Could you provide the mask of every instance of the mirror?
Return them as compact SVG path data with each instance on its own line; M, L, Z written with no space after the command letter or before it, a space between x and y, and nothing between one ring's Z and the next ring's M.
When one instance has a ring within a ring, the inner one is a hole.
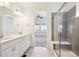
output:
M4 15L4 19L3 23L4 21L3 25L4 29L3 27L4 31L4 36L11 35L13 32L13 20L12 16L8 15L6 15L5 17Z

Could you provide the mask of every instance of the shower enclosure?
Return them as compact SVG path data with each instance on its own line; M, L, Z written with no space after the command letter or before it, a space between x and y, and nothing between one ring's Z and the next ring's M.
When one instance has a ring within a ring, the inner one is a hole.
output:
M76 3L71 2L67 2L65 3L64 3L55 15L54 18L54 39L53 43L55 51L57 56L62 57L73 57L77 56L73 51L73 45L74 41L73 43L74 37L74 32L73 34L74 28L74 24L76 12Z

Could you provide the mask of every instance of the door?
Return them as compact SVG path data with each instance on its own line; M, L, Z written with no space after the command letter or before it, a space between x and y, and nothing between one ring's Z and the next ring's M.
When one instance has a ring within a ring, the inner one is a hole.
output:
M60 11L55 15L54 20L54 42L53 40L54 44L54 48L57 55L58 56L62 55L61 54L61 50L60 46L61 40L61 33L60 29L61 21L61 12Z

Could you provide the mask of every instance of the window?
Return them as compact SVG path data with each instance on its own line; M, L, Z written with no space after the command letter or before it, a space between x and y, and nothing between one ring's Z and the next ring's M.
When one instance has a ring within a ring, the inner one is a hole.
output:
M46 31L47 29L47 25L45 24L36 24L35 27L35 31Z

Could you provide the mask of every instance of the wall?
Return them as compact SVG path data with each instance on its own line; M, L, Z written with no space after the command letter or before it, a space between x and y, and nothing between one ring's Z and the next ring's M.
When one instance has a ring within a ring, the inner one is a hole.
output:
M33 25L34 23L32 19L31 20L31 16L29 16L29 13L28 15L20 16L15 16L13 20L14 28L15 33L18 34L16 33L29 34L33 34L34 31L33 30L34 25L33 27ZM31 39L31 45L34 46L34 44L33 41L35 41Z
M67 12L66 13L65 17L66 15L66 20L65 18L66 22L65 20L66 25L65 23L66 27L65 26L66 29L65 34L66 32L66 38L65 39L69 42L71 43L72 47L72 51L78 55L79 57L79 17L75 18L76 14L76 6L75 6L72 8Z
M29 25L30 21L27 17L28 16L16 16L14 19L14 23L13 21L14 25L16 34L17 33L30 33L31 29L30 28L30 23ZM16 29L17 29L17 30L16 31Z
M74 43L73 39L74 41L73 36L74 32L73 34L74 27L74 23L76 14L76 7L74 7L68 11L67 14L67 41L73 44Z
M79 57L79 18L78 16L75 20L74 29L74 35L73 44L72 49L73 47L72 51L75 52Z
M73 43L72 50L74 52L79 56L79 2L77 6L76 4L76 17L74 23L74 32L73 30L74 35L72 43Z

